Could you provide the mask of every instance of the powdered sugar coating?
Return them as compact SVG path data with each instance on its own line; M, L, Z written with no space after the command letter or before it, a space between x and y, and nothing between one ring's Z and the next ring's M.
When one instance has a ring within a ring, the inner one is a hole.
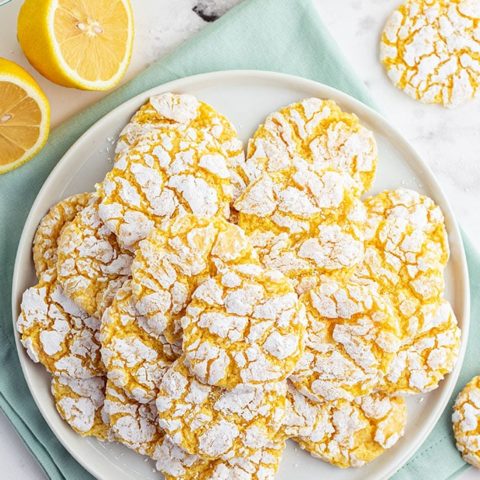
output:
M190 455L176 445L166 436L162 442L155 450L153 457L157 462L156 467L164 476L166 480L273 480L277 471L285 445L285 441L270 442L269 446L257 450L248 457L212 460L205 460L196 455Z
M155 399L160 381L163 374L179 353L179 348L168 343L162 334L156 335L148 326L145 319L140 316L136 310L131 288L131 283L128 279L117 292L112 304L105 312L102 318L100 333L102 359L106 369L108 378L114 385L120 388L130 397L140 403L148 403Z
M267 382L276 382L286 379L293 370L303 351L305 328L305 311L290 283L283 275L276 271L265 270L257 265L244 265L225 269L204 281L194 292L190 303L182 320L183 334L183 348L186 361L191 372L202 382L230 389L240 384L261 384Z
M102 416L102 410L105 398L105 377L93 377L85 379L79 379L61 375L52 377L51 391L55 401L55 405L60 415L70 426L73 430L83 436L94 436L102 440L109 440L110 436L109 427Z
M478 96L480 83L480 9L478 0L408 0L391 14L386 24L381 38L380 57L393 84L415 99L427 103L438 103L450 108L455 107Z
M87 378L102 375L104 370L100 357L100 347L98 337L98 331L100 322L97 318L90 316L65 295L64 291L57 281L55 269L51 269L44 272L40 277L38 284L26 290L23 295L20 314L17 321L17 328L20 334L20 339L28 354L34 362L40 362L53 375L64 375L77 378Z
M293 438L301 447L314 456L342 468L363 466L376 458L383 453L385 449L391 448L403 435L406 422L406 407L405 400L399 396L390 397L381 393L377 393L358 398L351 401L341 400L319 404L311 401L293 388L289 388L287 415L283 429L287 437Z
M370 393L379 387L400 345L398 326L388 299L382 297L375 288L346 280L337 280L326 277L320 277L318 286L302 296L301 300L305 304L307 315L307 332L305 352L292 375L291 381L302 393L319 402L341 399L352 400L356 397Z
M193 291L207 276L215 272L217 268L223 265L250 262L256 257L252 247L241 229L221 218L198 218L192 214L172 220L162 229L156 229L143 241L139 245L132 267L132 287L134 295L137 300L136 307L139 313L155 324L158 332L163 333L170 342L174 343L179 340L180 330L179 319L183 316L185 308L189 302Z
M206 459L222 459L246 458L257 450L267 446L273 440L281 425L285 414L286 390L286 382L271 383L264 385L240 385L229 391L203 384L192 377L181 356L165 374L161 382L156 404L159 416L159 425L168 435L174 443L190 454L200 456Z
M284 107L268 116L264 124L259 127L249 143L245 170L251 181L257 178L265 172L269 174L284 172L301 161L307 163L313 172L333 171L346 175L352 179L358 192L363 193L371 187L375 175L377 159L377 147L372 132L361 125L358 118L353 114L343 112L334 101L315 98L306 98L299 102Z
M300 160L285 173L264 174L252 182L234 205L239 212L238 223L250 237L259 254L261 261L266 267L280 270L298 285L297 291L301 292L308 288L301 284L315 283L315 277L322 273L336 271L349 271L364 259L363 232L365 220L365 210L362 203L351 191L353 185L350 178L333 171L314 171L304 160Z
M414 394L428 392L438 387L439 382L449 373L453 370L457 360L460 346L461 334L456 318L449 303L442 298L438 302L424 305L415 314L415 321L418 321L418 329L416 335L397 352L384 379L382 390L393 393Z
M221 145L232 167L230 172L235 199L245 187L246 178L243 171L244 157L243 146L237 135L236 129L228 119L209 105L188 94L179 94L167 92L152 97L137 111L121 132L116 147L117 159L126 151L142 141L143 136L155 131L162 131L175 130L184 132L190 129L205 131Z
M114 440L143 455L147 455L151 457L156 448L162 441L164 436L163 432L159 429L157 422L157 412L154 401L143 405L130 399L119 389L112 384L111 381L107 381L104 407L103 412L104 417L110 426L112 436Z
M56 266L57 258L57 246L58 238L64 226L75 218L76 214L87 205L91 198L92 194L88 193L81 193L69 197L55 204L42 219L37 228L33 244L33 258L36 274L38 276L45 271Z
M457 449L459 450L464 460L475 467L480 469L480 377L476 376L468 383L458 395L453 408L452 420Z
M57 264L58 280L64 289L67 295L89 314L100 318L104 311L111 303L116 291L129 276L131 271L132 254L120 248L114 235L105 227L98 214L99 198L93 197L89 205L79 212L73 221L66 225L60 236L58 244L58 260Z

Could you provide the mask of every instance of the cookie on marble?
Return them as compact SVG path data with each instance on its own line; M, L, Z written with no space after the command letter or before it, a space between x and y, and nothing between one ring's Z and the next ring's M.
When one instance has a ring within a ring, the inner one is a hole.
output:
M306 98L299 102L288 105L269 115L261 126L257 130L249 142L245 170L251 182L265 173L272 174L281 173L290 178L300 177L307 170L305 166L299 167L302 163L306 163L311 171L317 172L334 171L350 177L353 181L352 188L360 194L370 189L373 183L377 161L377 148L373 133L362 125L356 115L344 112L334 101L315 98ZM314 194L319 180L314 178L307 183L308 178L296 180L303 189Z
M451 108L464 103L478 96L480 83L480 66L478 55L480 16L480 9L477 0L407 0L391 14L382 33L380 48L380 58L392 83L413 98L425 103L435 103Z
M83 209L89 202L93 194L89 193L81 193L69 197L55 204L42 219L39 224L36 231L33 243L33 259L36 273L39 277L43 272L56 266L57 258L57 247L58 239L62 230L65 225L73 220L79 211Z
M475 467L480 469L480 377L476 376L468 383L458 395L453 408L452 420L457 449L459 450L464 460Z
M23 295L16 326L20 334L20 339L28 354L34 362L39 362L51 373L56 376L63 375L83 379L102 375L105 371L100 356L100 343L98 337L100 322L97 318L89 315L67 296L58 282L55 269L45 270L40 277L38 284L26 290Z
M205 459L226 458L233 461L248 457L259 449L266 447L275 437L282 424L285 413L286 401L286 382L278 382L261 385L240 385L229 391L201 383L192 376L185 364L181 356L164 375L160 384L156 405L158 410L159 425L174 443L190 454L199 456Z
M158 391L158 385L163 374L180 352L179 346L169 344L162 334L157 334L149 328L145 318L140 317L135 307L135 302L132 296L131 283L128 279L117 292L112 304L103 314L100 330L101 352L108 378L113 385L120 388L131 398L141 403L148 403L155 399Z
M267 268L278 269L295 283L300 294L316 283L318 275L329 272L342 272L346 274L363 260L364 250L363 240L365 219L365 210L363 204L352 191L352 182L349 177L334 171L327 172L312 170L310 165L302 159L298 159L287 173L265 173L251 183L236 202L235 207L238 211L238 223L250 238L258 253L261 261Z
M252 246L241 229L221 218L199 218L194 215L187 215L173 220L166 224L164 229L156 229L144 240L139 245L132 267L132 287L136 303L136 308L140 315L145 316L158 333L163 333L169 342L175 343L180 339L181 327L179 322L195 288L219 267L224 265L250 263L256 258Z
M58 281L67 295L89 314L100 318L105 310L111 303L116 291L130 275L133 254L120 248L115 236L105 226L98 215L99 197L93 197L89 205L79 212L73 220L65 226L58 241L57 264Z
M153 131L164 131L173 130L186 131L190 129L204 130L221 144L229 160L229 164L233 167L230 171L235 197L244 189L246 177L243 171L244 157L243 146L237 135L236 129L228 119L217 111L211 106L191 95L168 92L152 96L133 116L121 132L116 147L117 158L124 152L138 143L143 136Z
M342 280L326 277L320 277L318 286L301 297L307 311L307 332L304 353L290 379L297 389L311 398L319 402L343 399L350 401L357 397L371 393L379 388L400 345L399 329L391 304L372 285L362 285L350 280Z
M102 440L110 440L110 429L102 415L102 411L105 398L105 377L94 377L83 379L74 378L63 375L52 377L51 390L55 403L56 408L60 415L69 425L74 431L82 436L94 436Z
M164 476L166 480L208 480L213 479L232 480L274 480L286 442L280 440L271 442L265 447L258 449L247 457L226 459L208 460L203 459L197 455L191 455L176 445L166 436L153 453L153 457L156 462L156 467Z
M146 404L141 404L127 397L120 389L116 387L108 380L106 386L105 400L104 404L103 413L106 422L110 425L111 435L114 440L124 445L142 455L152 456L154 451L164 438L164 434L158 426L155 402L151 402Z
M257 264L245 264L222 269L218 274L207 278L194 292L181 323L183 330L183 349L186 362L192 374L204 383L230 389L240 384L258 384L282 381L290 375L303 352L305 331L305 311L289 281L278 271L264 269Z
M360 467L372 461L393 445L403 436L407 418L406 401L400 396L394 396L390 397L381 393L376 393L348 401L343 399L330 402L319 403L313 402L301 394L293 388L289 388L287 414L283 429L286 436L293 439L304 449L312 455L341 468Z

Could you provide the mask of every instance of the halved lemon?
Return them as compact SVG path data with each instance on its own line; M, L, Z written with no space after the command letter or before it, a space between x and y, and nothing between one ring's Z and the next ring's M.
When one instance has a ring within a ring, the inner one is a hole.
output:
M48 137L50 121L50 110L48 100L39 86L35 81L23 68L8 60L0 58L0 175L18 167L33 157L44 145Z
M88 90L106 90L115 86L124 76L130 60L133 44L134 30L132 9L129 0L26 0L21 8L18 19L18 40L27 58L36 69L51 81L64 86Z

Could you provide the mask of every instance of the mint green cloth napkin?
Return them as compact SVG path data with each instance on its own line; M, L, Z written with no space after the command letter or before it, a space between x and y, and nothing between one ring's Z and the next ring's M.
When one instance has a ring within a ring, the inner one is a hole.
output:
M168 56L155 63L136 78L59 127L51 134L48 144L34 160L21 168L0 177L0 279L1 305L0 338L1 343L0 406L51 479L85 480L91 477L66 451L56 439L37 410L22 376L14 342L10 303L12 274L16 250L24 222L37 193L51 170L74 141L96 121L109 111L133 96L155 86L180 77L212 71L234 69L262 69L293 74L316 80L337 88L371 105L371 100L362 82L355 76L319 18L310 0L251 0L242 3ZM451 435L449 406L428 439L406 466L399 471L394 479L445 479L454 476L466 467L455 449ZM467 356L458 386L462 386L474 375L480 372L477 363L480 353L480 345L474 340L480 337L480 325L475 321L480 312L480 301L473 295L472 324ZM478 291L480 280L480 258L467 241L466 250L470 267L472 292Z

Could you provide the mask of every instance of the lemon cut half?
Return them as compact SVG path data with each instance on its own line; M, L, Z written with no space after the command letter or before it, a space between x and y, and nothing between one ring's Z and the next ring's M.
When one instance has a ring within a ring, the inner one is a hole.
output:
M26 0L22 6L18 19L18 37L20 45L31 64L48 79L60 85L87 90L107 90L117 85L126 72L132 52L134 32L133 15L129 0Z
M0 175L18 167L33 157L44 145L48 137L50 121L50 110L48 100L36 82L23 68L8 60L0 58Z

